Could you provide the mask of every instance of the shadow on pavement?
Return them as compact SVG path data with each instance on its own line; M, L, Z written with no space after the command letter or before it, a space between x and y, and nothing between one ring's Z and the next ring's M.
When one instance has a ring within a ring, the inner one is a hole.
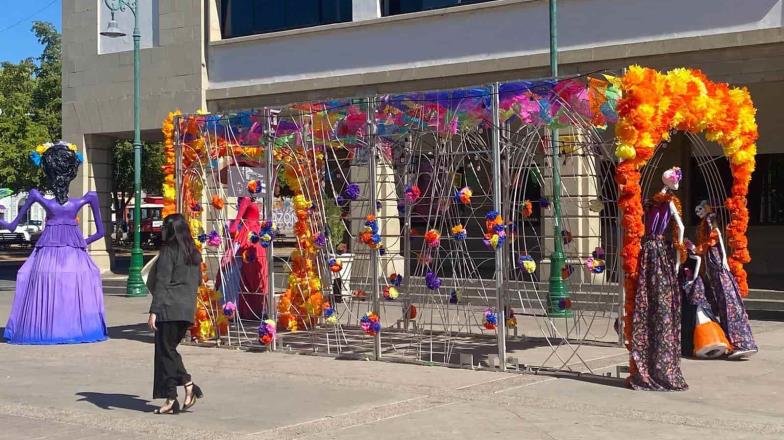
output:
M143 324L138 324L108 327L109 339L121 339L130 340L148 343L154 343L154 336L145 323Z
M150 404L150 401L140 398L136 395L107 393L87 392L80 392L75 394L82 397L77 401L86 401L104 410L121 409L144 412L153 412L157 407Z

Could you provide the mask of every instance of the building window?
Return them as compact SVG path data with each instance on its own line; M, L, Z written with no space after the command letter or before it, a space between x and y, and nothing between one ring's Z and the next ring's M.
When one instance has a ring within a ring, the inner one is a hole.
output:
M483 3L495 0L381 0L382 16L389 16L416 12L437 9L447 8L456 6Z
M352 0L223 0L221 4L221 29L223 38L229 38L323 25L327 24L352 21Z
M784 154L764 154L757 156L756 170L753 175L750 185L748 199L748 205L750 213L750 223L756 225L784 225Z
M752 176L747 197L747 206L749 210L749 224L754 225L784 225L784 154L761 154L756 157L756 169ZM709 200L713 203L722 203L722 201L712 200L710 195L717 192L708 190L709 180L711 185L722 184L725 195L730 193L733 179L728 160L721 158L714 158L717 174L711 179L707 179L697 165L696 159L692 158L690 175L693 176L690 194L692 203L696 204L703 200ZM691 217L691 225L699 224L699 219L689 211L686 215Z

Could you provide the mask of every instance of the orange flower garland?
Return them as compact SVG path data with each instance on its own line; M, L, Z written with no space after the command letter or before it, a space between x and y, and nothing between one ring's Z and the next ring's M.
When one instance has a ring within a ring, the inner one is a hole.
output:
M671 129L696 133L704 132L707 139L721 145L729 161L733 175L732 195L724 202L730 213L730 221L726 229L728 244L732 251L729 260L731 270L737 279L743 296L748 294L747 276L742 264L750 261L746 236L748 221L746 197L755 162L757 131L754 106L746 88L731 88L726 84L716 84L708 80L701 71L689 69L675 69L666 73L660 73L652 69L632 65L621 79L623 94L617 105L619 119L615 129L618 142L615 155L621 160L616 171L616 181L620 187L619 202L623 215L622 224L624 228L622 257L625 276L625 316L624 337L628 347L632 332L631 324L636 290L639 248L644 231L640 181L640 170L652 156L657 145L669 139Z
M174 144L174 119L182 114L178 111L170 112L162 125L162 130L164 137L164 163L163 167L164 181L162 190L163 196L163 205L162 216L165 217L176 212L176 199L175 178L176 156Z

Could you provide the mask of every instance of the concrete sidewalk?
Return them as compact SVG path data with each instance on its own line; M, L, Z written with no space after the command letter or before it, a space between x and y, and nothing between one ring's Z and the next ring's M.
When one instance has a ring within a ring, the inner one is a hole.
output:
M152 336L143 326L149 299L107 295L106 304L112 339L104 343L66 346L0 346L0 439L272 439L396 439L400 438L459 439L519 438L524 439L679 439L690 438L774 440L784 438L784 406L781 402L784 380L779 372L784 364L784 323L753 322L761 352L748 362L684 361L684 372L692 389L681 393L632 392L613 381L601 383L572 379L372 362L337 360L331 358L184 346L181 351L189 370L206 394L192 412L173 416L157 416L150 413L157 402L150 402L152 377ZM5 319L9 312L11 292L0 292L0 318Z

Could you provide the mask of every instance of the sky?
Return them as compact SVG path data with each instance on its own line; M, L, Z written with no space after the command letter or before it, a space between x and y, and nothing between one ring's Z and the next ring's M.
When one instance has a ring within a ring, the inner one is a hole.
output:
M47 21L53 23L58 30L62 31L61 20L62 0L0 0L0 8L3 12L0 16L0 62L7 61L16 63L25 58L39 56L42 48L31 31L32 23L36 21Z

